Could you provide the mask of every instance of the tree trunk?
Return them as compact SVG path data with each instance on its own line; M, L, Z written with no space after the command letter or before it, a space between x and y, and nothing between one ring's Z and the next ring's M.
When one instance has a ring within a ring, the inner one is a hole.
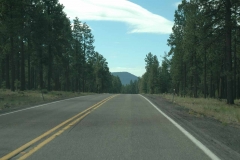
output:
M11 91L15 91L15 85L14 87L15 77L15 58L14 49L13 40L13 36L11 36L10 39L11 53Z
M4 80L6 84L6 82L5 79L6 81L5 76L5 70L4 57L1 61L1 84L0 85L2 85L2 83ZM5 85L5 87L6 87L6 86Z
M31 57L31 52L30 54L31 50L30 44L30 40L28 37L28 61L27 59L28 63L27 61L28 65L28 89L32 89L33 88L32 84L31 75L31 67L30 63Z
M52 90L51 86L52 72L52 49L50 44L48 47L48 53L49 57L48 62L48 90L51 91Z
M85 38L87 37L84 37L84 41L83 48L84 46L83 51L83 57L82 72L82 91L85 92L85 71L86 67L85 69L86 61L86 45Z
M11 91L15 91L14 80L15 82L15 58L14 49L13 34L14 34L13 31L13 12L12 14L13 10L13 7L10 3L10 17L12 24L11 22L10 29L10 49L11 57L10 55L11 61Z
M186 92L187 82L187 72L186 63L184 63L184 98L186 96Z
M36 89L35 85L36 83L36 81L35 78L36 80L35 75L35 68L33 67L31 67L31 89Z
M213 98L213 80L212 71L209 73L211 74L210 77L210 90L209 88L210 93L210 97Z
M25 90L25 58L24 47L23 36L21 39L21 89L20 87L21 91Z
M205 55L204 53L204 98L208 97L207 96L207 92L206 94L207 91L206 82L207 84L206 79L206 51L204 51ZM210 83L210 85L211 85L211 84ZM211 86L210 87L211 89Z
M10 83L9 70L9 56L10 55L6 54L6 67L5 65L6 73L6 88L9 89L10 89Z
M69 59L67 62L66 78L66 85L67 89L66 87L67 91L70 91L70 87L69 89L70 85L70 79L69 75L70 71L69 66Z
M218 88L219 86L218 91L218 98L221 99L222 99L222 77L220 77L219 81L219 85Z
M194 98L197 98L198 96L197 92L199 91L197 91L198 87L197 89L198 85L198 69L197 71L198 66L196 58L196 52L194 52L193 55L193 64L192 64L194 67L194 61L195 63L195 64L193 76L193 94Z
M237 89L236 96L238 100L240 97L240 87L239 89L240 85L240 79L238 75L237 80L237 86L236 87Z
M18 50L16 53L15 61L16 63L16 68L15 66L16 70L15 72L16 74L16 78L15 79L19 81L20 79L20 54Z
M43 89L43 62L42 58L44 58L42 56L43 52L42 54L43 50L42 52L42 47L40 44L39 48L40 46L39 51L39 83L40 89Z
M226 79L225 81L226 77L221 76L220 78L219 87L219 99L221 99L226 98Z
M232 32L231 23L231 1L229 0L225 0L226 2L226 15L225 20L226 38L226 46L227 64L227 103L230 104L234 104L233 91L233 85L232 68L232 63L231 46L231 30Z
M237 86L236 88L237 84L236 86L237 80L236 82L237 68L237 58L236 53L237 55L236 51L237 53L237 29L235 29L235 33L236 35L234 37L234 73L233 88L233 98L236 99Z
M48 57L49 55L48 64L48 77L47 82L48 80L48 84L47 88L49 92L50 91L52 90L51 86L52 72L52 58L53 60L52 55L52 44L51 46L52 40L52 31L51 16L50 18L51 13L51 9L50 5L46 8L48 8L48 15L50 22L48 22L48 34L49 38L48 45Z

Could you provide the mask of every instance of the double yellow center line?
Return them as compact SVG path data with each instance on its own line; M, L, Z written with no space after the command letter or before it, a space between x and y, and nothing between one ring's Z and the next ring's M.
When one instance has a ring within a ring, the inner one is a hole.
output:
M41 148L48 143L61 134L66 130L80 121L89 114L96 109L108 101L118 95L113 95L101 101L85 110L72 117L53 128L27 143L13 151L1 158L0 159L1 160L7 160L12 158L23 151L35 144L42 139L48 136L50 136L50 137L46 139L22 155L19 159L25 159ZM56 131L59 130L58 132L53 132Z

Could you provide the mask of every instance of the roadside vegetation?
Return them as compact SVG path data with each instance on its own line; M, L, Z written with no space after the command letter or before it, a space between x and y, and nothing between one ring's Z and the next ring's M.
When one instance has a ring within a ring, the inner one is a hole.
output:
M226 104L226 100L222 100L222 101L216 99L210 98L194 98L186 97L174 96L174 100L172 94L161 94L160 96L166 99L171 102L173 101L176 104L185 108L189 109L189 113L198 117L202 117L204 116L211 117L222 122L224 125L231 124L236 124L240 125L240 100L235 100L235 105L230 105Z
M47 90L41 90L43 91L38 90L34 91L18 91L13 92L10 90L0 90L0 111L8 109L16 109L20 108L44 103L58 100L75 97L93 94L95 93L89 93L73 92L53 91L48 92Z

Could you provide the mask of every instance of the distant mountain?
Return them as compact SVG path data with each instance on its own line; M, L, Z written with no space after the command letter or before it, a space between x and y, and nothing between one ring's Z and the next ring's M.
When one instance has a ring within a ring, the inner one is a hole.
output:
M131 79L133 81L138 80L138 77L128 72L112 72L112 75L117 76L120 78L121 82L123 85L130 84Z

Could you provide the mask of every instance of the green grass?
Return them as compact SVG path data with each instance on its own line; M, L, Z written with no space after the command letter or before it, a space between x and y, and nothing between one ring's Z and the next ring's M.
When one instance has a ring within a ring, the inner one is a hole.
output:
M188 109L190 109L188 114L192 114L198 116L204 115L210 117L212 117L220 121L224 124L240 124L240 100L235 100L235 105L228 105L225 100L220 101L220 100L209 98L203 99L205 98L199 98L181 97L175 96L174 99L174 103L175 103ZM173 95L169 94L162 94L161 96L168 100L172 102Z
M0 88L0 110L2 110L8 108L14 108L18 107L34 105L52 101L57 100L63 99L80 96L88 95L93 93L68 92L58 91L52 91L50 92L44 91L43 97L42 98L42 93L39 91L17 91L13 92L9 90L1 90ZM44 101L43 99L44 96Z

